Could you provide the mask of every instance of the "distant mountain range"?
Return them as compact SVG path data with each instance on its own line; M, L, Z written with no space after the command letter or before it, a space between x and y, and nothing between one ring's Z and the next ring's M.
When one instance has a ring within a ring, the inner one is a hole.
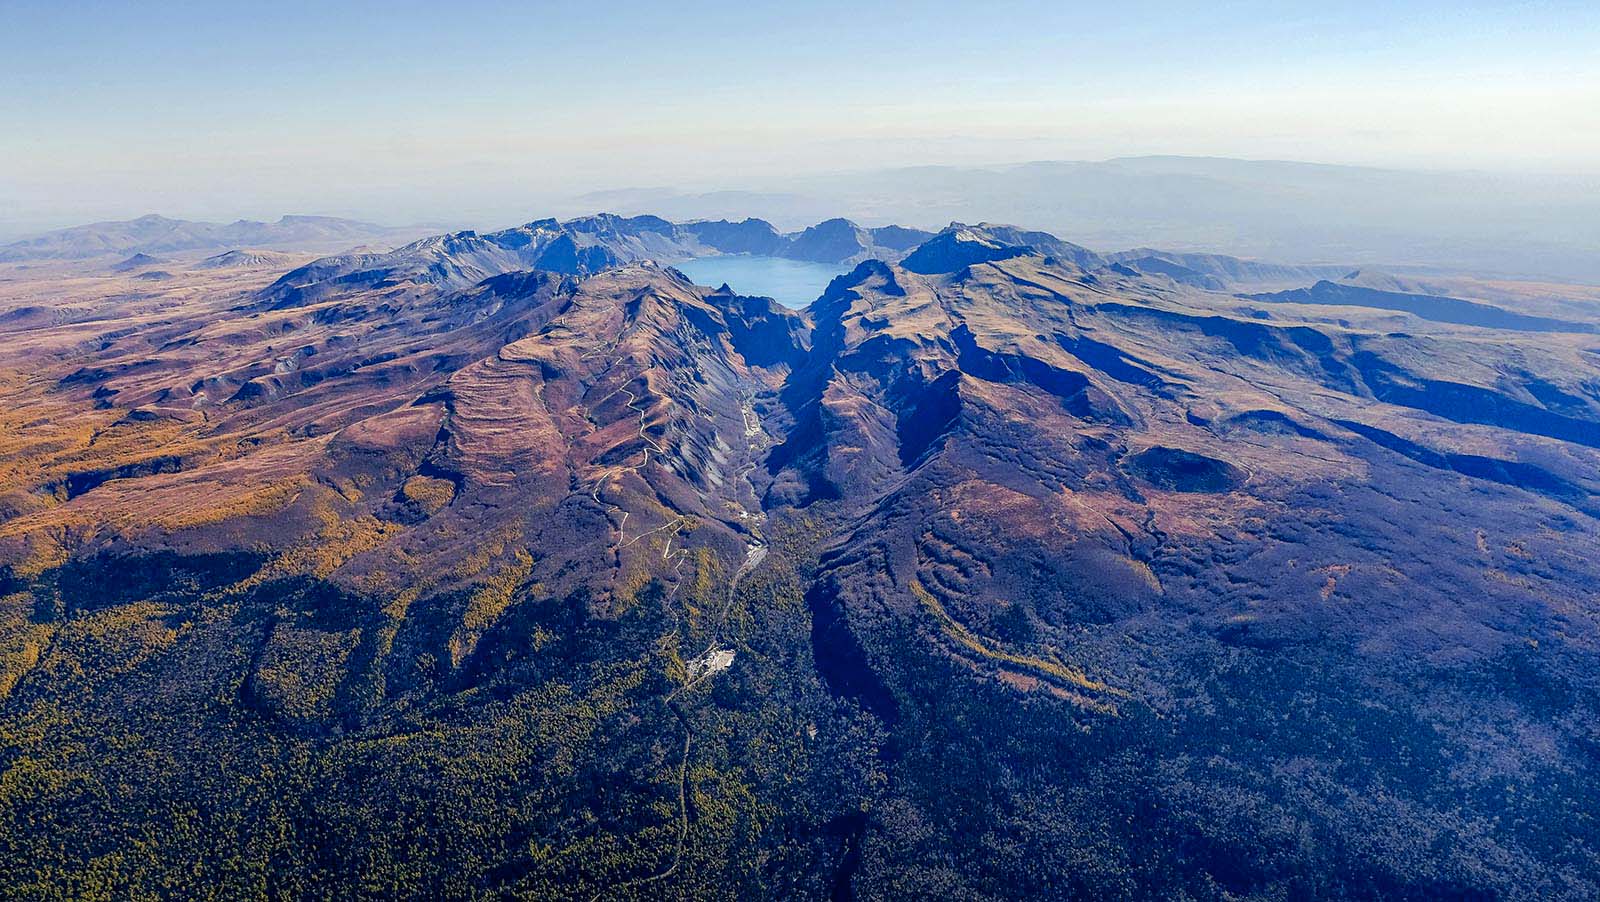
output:
M1213 253L1283 264L1380 268L1415 275L1459 274L1533 276L1562 280L1600 282L1600 176L1517 175L1465 172L1425 172L1288 162L1152 155L1091 162L1055 161L990 166L928 166L776 179L737 188L699 192L659 188L608 190L566 199L558 208L576 218L604 209L628 216L649 214L680 222L728 220L721 235L701 232L698 239L724 251L837 259L833 242L905 252L915 240L952 222L1002 221L1063 235L1100 253L1117 254L1128 248L1162 248L1159 266L1181 281L1192 277L1168 264L1195 268L1170 256ZM286 216L276 222L205 223L146 216L135 220L78 226L0 246L0 261L264 248L328 253L368 243L391 248L429 233L328 217ZM839 231L891 224L914 227L903 236L879 231L862 240ZM741 223L753 213L774 226L740 232Z
M239 220L228 224L171 219L153 214L126 221L101 222L63 229L0 246L0 262L85 259L107 255L153 255L198 251L224 251L240 248L271 248L282 250L330 251L359 243L415 237L416 229L399 229L335 217L286 215L274 222Z
M1423 172L1289 162L1153 155L1093 162L1045 162L989 167L928 166L775 180L734 189L697 193L658 189L604 192L573 199L573 209L600 207L625 212L648 210L674 218L722 217L737 211L757 212L784 227L835 214L870 223L897 222L932 228L951 221L1001 220L1047 229L1100 250L1152 245L1182 252L1214 252L1284 262L1417 267L1438 271L1525 274L1576 280L1600 280L1600 176L1551 176Z

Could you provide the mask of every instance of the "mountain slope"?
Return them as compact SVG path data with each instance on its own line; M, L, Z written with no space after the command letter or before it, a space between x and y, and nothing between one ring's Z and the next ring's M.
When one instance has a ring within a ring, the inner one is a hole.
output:
M1277 292L1247 295L1251 299L1279 303L1305 303L1376 308L1408 313L1432 321L1519 331L1591 332L1595 328L1593 324L1510 312L1497 306L1448 297L1383 290L1359 285L1320 280L1310 287Z
M285 268L296 259L292 255L262 250L253 250L233 249L204 259L195 264L196 269L220 269L242 267Z
M1107 255L1109 261L1125 264L1145 274L1170 276L1179 282L1210 290L1266 284L1284 284L1299 285L1325 278L1337 278L1344 274L1343 267L1292 265L1246 260L1219 254L1179 253L1148 248L1140 248Z
M130 272L147 267L158 265L167 261L150 255L141 253L135 254L114 264L109 268L115 273Z
M1554 838L1535 812L1569 808L1596 779L1585 760L1599 687L1585 673L1594 652L1596 573L1575 550L1595 542L1600 401L1579 344L1546 359L1528 390L1562 401L1581 424L1552 431L1497 373L1530 363L1525 352L1462 337L1394 335L1254 319L1208 303L1159 299L1025 254L933 276L870 263L835 284L817 306L816 357L793 383L800 427L774 460L786 498L848 510L810 590L815 658L828 686L893 726L885 749L914 809L874 823L859 890L869 896L930 889L932 849L997 848L1007 835L1048 835L1037 869L982 854L967 861L967 891L1041 893L1128 818L1147 839L1126 841L1142 855L1167 855L1169 831L1197 837L1197 865L1237 896L1431 896L1518 880ZM1540 788L1512 807L1524 828L1434 832L1426 863L1388 840L1346 854L1312 843L1278 860L1258 844L1284 821L1326 838L1376 832L1395 838L1483 803L1485 789L1511 779ZM1087 896L1113 892L1093 867L1070 884ZM1521 861L1493 879L1476 870L1486 856ZM1551 740L1537 751L1509 738L1537 732ZM1329 782L1313 797L1301 793L1305 773ZM906 861L905 848L930 848L929 859Z
M326 258L281 279L244 267L230 292L195 287L220 271L185 272L147 296L102 298L69 322L0 310L0 474L0 850L25 895L69 897L102 878L137 894L221 888L230 894L468 897L1101 898L1592 898L1600 835L1587 810L1596 785L1600 634L1600 366L1592 333L1458 322L1311 292L1280 301L1230 296L1083 257L1059 239L994 225L952 226L892 261L864 260L805 312L698 286L650 259L717 242L753 248L772 236L756 222L710 226L600 217L430 238L400 253Z

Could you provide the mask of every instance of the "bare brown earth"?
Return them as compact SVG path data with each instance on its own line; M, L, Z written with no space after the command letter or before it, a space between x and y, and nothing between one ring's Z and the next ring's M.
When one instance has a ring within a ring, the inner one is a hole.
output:
M1585 898L1600 890L1600 832L1590 812L1600 756L1600 337L1587 290L1500 282L1470 299L1569 323L1510 331L1421 319L1397 310L1253 300L1040 253L980 229L937 237L902 265L865 261L804 312L704 288L648 261L583 275L510 271L464 289L408 277L269 288L293 261L217 269L162 262L163 280L86 263L0 269L0 854L32 862L13 882L38 899L151 888L195 873L237 895L305 895L335 885L355 895L1332 898Z
M803 320L769 302L708 293L668 271L646 266L579 280L552 274L517 274L441 300L405 287L280 309L254 310L248 279L214 295L209 280L121 305L111 330L92 312L79 324L13 333L9 358L25 367L8 382L7 507L0 533L16 574L32 577L75 555L157 549L191 555L247 550L268 557L272 576L307 573L365 594L392 598L378 629L402 630L410 598L460 591L516 571L502 599L468 604L447 644L452 667L459 667L510 601L510 592L533 582L554 591L596 587L596 609L618 613L651 576L681 573L686 543L732 555L751 536L756 501L745 478L760 432L746 436L745 409L755 395L771 393L803 348ZM93 366L77 355L93 347ZM81 290L106 290L100 279Z

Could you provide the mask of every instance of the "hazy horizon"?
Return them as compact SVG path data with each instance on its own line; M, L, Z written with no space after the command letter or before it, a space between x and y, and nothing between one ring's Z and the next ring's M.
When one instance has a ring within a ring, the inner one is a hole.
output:
M592 192L614 189L743 190L782 179L913 166L997 166L1037 160L1097 160L1158 154L1300 161L1415 171L1593 173L1600 158L1600 12L1579 3L1356 5L1336 13L1321 7L1253 4L1197 13L1173 2L1118 5L895 3L868 9L832 2L774 11L714 1L667 10L630 2L601 9L476 7L440 17L435 6L409 3L347 6L156 3L125 9L26 1L8 5L0 117L23 126L0 135L0 232L13 234L147 213L218 221L302 211L388 222L499 222Z
M720 182L714 179L676 183L602 184L569 194L555 194L532 197L525 203L509 199L484 211L443 209L406 218L392 218L365 212L361 206L334 208L311 201L303 208L246 205L235 209L218 207L215 212L192 212L179 199L176 207L151 208L131 206L109 208L105 214L89 217L65 215L32 221L0 219L0 240L100 222L121 222L153 215L172 219L223 223L241 220L271 222L285 216L329 216L394 227L485 228L508 227L546 216L563 218L600 213L636 214L636 198L658 194L664 198L722 195L737 196L833 178L852 178L920 170L987 171L1000 172L1038 165L1098 165L1129 161L1166 159L1273 164L1420 175L1547 179L1564 182L1600 184L1600 164L1591 171L1562 172L1512 169L1395 167L1310 160L1171 153L1167 154L1126 154L1094 159L1034 159L956 163L907 163L895 166L819 170L747 183ZM753 210L738 217L770 218L781 227L799 228L811 221ZM612 208L613 198L625 198L629 201Z

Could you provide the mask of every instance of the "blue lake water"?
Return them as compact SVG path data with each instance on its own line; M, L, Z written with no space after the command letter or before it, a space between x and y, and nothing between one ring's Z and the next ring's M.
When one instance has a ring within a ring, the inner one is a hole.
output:
M746 255L720 255L687 260L673 265L698 284L716 288L726 283L738 294L769 297L790 308L803 308L819 296L834 277L849 271L854 267L810 262L773 257Z

